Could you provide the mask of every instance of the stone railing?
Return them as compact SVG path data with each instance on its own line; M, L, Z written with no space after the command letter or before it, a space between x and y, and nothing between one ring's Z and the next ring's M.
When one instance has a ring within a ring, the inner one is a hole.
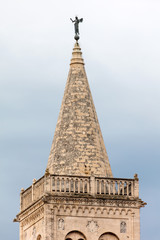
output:
M51 191L57 193L76 193L83 194L90 193L90 179L89 177L85 177L77 176L79 177L71 176L52 176L51 179Z
M129 198L139 198L139 184L138 179L136 174L134 179L109 178L89 176L82 176L52 175L48 174L41 178L37 182L34 178L32 186L25 190L22 189L21 194L21 210L25 209L34 202L41 198L45 193L53 194L58 195L87 195L105 197L110 197L114 198L118 197L120 198L124 197Z
M132 179L119 179L113 178L115 179L100 178L96 177L95 182L96 180L96 194L102 195L117 195L121 196L123 195L130 196L134 196L134 180Z

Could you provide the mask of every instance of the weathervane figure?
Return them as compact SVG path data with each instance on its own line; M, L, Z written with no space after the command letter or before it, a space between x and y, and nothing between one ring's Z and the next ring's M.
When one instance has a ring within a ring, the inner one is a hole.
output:
M75 33L75 37L74 37L77 42L79 39L79 23L82 22L83 22L83 18L79 19L78 18L76 15L75 20L72 20L72 18L69 19L73 22L71 23L74 23Z

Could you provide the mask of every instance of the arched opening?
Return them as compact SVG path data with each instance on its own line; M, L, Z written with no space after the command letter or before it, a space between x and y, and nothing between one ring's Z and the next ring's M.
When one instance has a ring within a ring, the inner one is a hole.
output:
M42 238L40 234L37 236L37 240L42 240Z
M66 235L65 240L86 240L86 238L83 233L82 233L78 231L72 231L70 232Z
M103 233L99 238L99 240L119 240L119 239L114 233L108 232L107 233Z

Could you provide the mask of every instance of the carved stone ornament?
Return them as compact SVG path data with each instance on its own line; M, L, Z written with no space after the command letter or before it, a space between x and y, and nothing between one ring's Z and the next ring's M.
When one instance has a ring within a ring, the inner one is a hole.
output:
M122 221L120 224L120 233L126 233L126 231L127 225L125 221Z
M90 232L94 232L98 231L99 226L98 225L96 221L91 220L90 222L89 220L86 226Z
M59 220L58 218L58 229L64 230L65 228L65 224L64 219L60 218Z
M32 232L33 238L37 237L36 236L36 227L34 225Z

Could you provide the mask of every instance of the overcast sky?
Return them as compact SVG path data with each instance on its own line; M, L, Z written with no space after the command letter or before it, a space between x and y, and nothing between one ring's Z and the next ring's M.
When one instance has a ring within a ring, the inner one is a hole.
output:
M0 3L0 164L0 177L1 197L0 212L1 240L19 240L19 228L18 223L12 223L13 219L19 211L19 197L20 189L30 187L33 178L39 179L45 171L66 81L68 73L72 50L74 43L73 35L74 35L73 25L69 19L76 16L85 18L80 25L80 45L82 49L87 74L103 135L114 177L133 178L134 174L138 173L140 180L140 198L149 204L141 212L141 240L155 240L160 239L160 223L159 219L160 207L159 201L160 195L160 182L159 178L160 166L160 0L86 0L76 1L66 0L6 0Z

